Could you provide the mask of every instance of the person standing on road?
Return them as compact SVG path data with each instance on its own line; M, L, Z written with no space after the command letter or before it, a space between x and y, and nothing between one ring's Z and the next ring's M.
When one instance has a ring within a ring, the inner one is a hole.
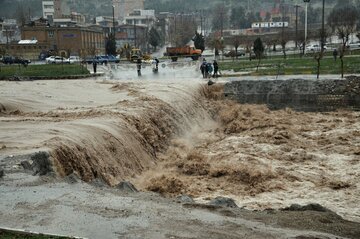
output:
M218 64L216 60L214 60L213 64L214 72L213 73L213 77L217 77L218 75Z
M153 72L156 73L158 72L158 68L159 60L155 57L152 63L153 65Z
M206 78L211 78L213 70L212 64L210 62L206 64L206 72L205 75L206 73Z
M200 67L200 68L203 78L206 78L206 67L207 63L205 58L204 58L202 63Z
M95 75L97 71L97 61L94 57L93 62L93 71Z
M138 58L137 61L137 70L138 76L141 76L141 68L142 64L141 66L142 62L140 58Z

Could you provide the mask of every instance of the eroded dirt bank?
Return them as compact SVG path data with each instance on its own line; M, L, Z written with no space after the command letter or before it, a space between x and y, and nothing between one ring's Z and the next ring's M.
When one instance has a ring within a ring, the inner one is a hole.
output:
M349 220L360 222L359 202L360 198L359 187L360 136L359 113L346 111L323 113L303 113L290 110L271 111L260 105L241 105L222 99L222 88L219 83L209 87L203 82L195 81L167 81L119 82L107 81L25 82L17 83L1 82L0 109L0 166L6 173L0 183L2 195L1 211L6 217L0 219L0 224L17 227L68 233L75 232L81 236L89 236L82 225L77 225L78 220L85 225L90 215L96 217L88 224L95 228L100 220L104 228L97 233L111 231L107 238L126 236L130 238L144 238L150 231L150 238L241 238L249 234L256 238L288 238L306 235L296 230L318 231L347 237L356 238L358 223L345 221L332 213L324 214L316 212L281 212L275 211L253 212L195 205L180 205L147 192L136 196L129 196L117 193L116 189L97 189L83 183L68 185L48 176L38 178L24 169L24 161L31 162L29 154L40 151L48 151L56 173L68 180L66 176L75 173L87 183L99 178L112 186L125 179L133 182L138 189L157 192L169 198L182 194L190 194L197 202L206 203L217 196L227 196L235 199L238 206L253 209L283 208L295 204L319 203ZM326 239L332 236L309 232L309 238L321 235ZM120 229L114 230L106 221L120 225ZM64 222L68 216L69 222L59 229L58 222ZM211 231L199 231L199 228L215 228ZM65 226L76 225L73 231ZM266 224L289 229L278 229ZM175 228L172 232L163 228ZM73 214L74 209L79 216Z

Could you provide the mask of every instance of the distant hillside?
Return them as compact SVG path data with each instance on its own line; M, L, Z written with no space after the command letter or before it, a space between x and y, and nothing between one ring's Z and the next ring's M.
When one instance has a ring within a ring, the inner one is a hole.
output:
M31 16L41 16L42 14L42 0L0 0L0 17L3 18L17 18L18 14L17 13L21 10L25 12L28 17L29 13L29 11Z
M42 16L42 0L0 0L0 18L17 18L19 12L24 11L27 18L29 14L33 17L38 17ZM105 15L112 16L112 5L111 0L66 0L70 9L70 10L82 13L93 17L101 15Z

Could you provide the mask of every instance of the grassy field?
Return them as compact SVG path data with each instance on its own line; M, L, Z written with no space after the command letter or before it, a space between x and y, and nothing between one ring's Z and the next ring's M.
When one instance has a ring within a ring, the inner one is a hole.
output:
M256 72L256 67L258 63L258 60L254 60L250 61L248 59L244 59L226 62L220 62L219 65L220 70L234 70L235 72L242 73L249 75L289 75L312 74L316 74L317 70L317 63L315 59L311 57L288 57L286 60L281 57L277 56L275 57L269 57L266 59L262 59L259 68ZM341 74L341 62L338 58L336 62L332 57L326 57L321 60L320 74ZM344 58L344 70L345 74L360 74L360 56L348 56Z
M67 64L61 65L53 65L49 64L43 65L31 65L31 64L26 67L19 65L0 65L0 79L3 78L15 76L21 76L28 77L33 76L54 77L62 76L79 75L85 75L90 73L86 68L80 65L71 65Z

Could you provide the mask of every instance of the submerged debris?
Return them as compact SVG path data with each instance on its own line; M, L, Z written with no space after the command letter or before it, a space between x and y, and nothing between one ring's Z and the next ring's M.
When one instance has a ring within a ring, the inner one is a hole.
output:
M184 194L180 195L176 197L176 201L180 203L194 203L194 201L192 197L188 195Z
M238 207L233 199L224 197L217 197L213 199L209 202L209 205L212 205L225 207L236 208Z
M124 182L121 182L115 187L121 191L130 193L134 193L138 192L138 191L133 184L127 181L122 181Z
M49 153L45 152L39 152L34 154L30 157L33 162L31 166L33 171L34 171L34 175L38 175L42 176L54 172L54 171L52 167L52 163L49 156Z

